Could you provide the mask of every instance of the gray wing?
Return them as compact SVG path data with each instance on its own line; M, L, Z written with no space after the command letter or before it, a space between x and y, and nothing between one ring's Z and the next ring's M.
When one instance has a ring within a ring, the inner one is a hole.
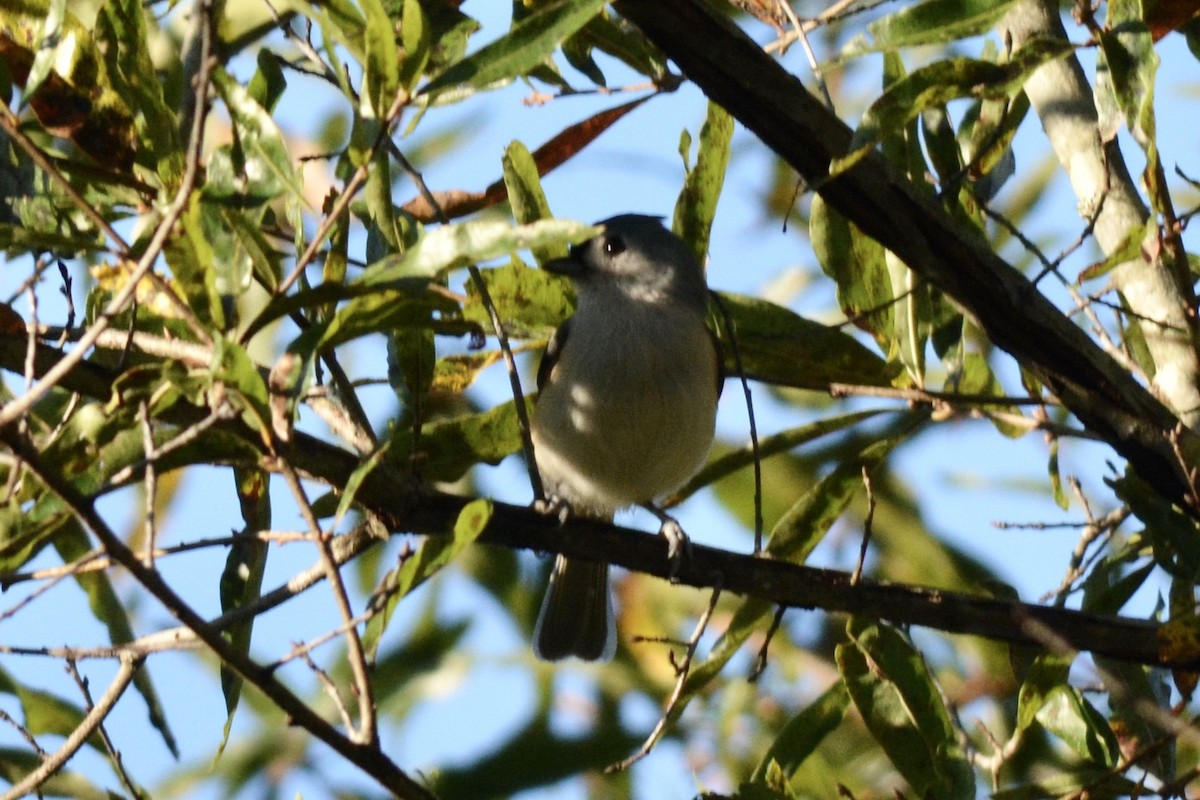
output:
M573 318L568 318L554 333L549 340L537 370L536 384L539 391L543 389L548 381L551 373L560 356L569 335L570 328Z

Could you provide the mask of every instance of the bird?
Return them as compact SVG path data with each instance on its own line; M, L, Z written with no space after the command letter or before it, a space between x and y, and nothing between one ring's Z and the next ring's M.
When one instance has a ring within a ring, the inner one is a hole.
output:
M534 459L545 489L544 511L611 521L615 512L640 504L659 515L671 558L678 564L687 541L677 523L651 505L654 500L680 487L702 466L712 446L718 399L723 378L716 341L706 325L709 294L703 268L687 244L653 216L626 213L596 223L602 232L588 241L572 246L567 257L546 262L542 269L571 279L578 297L575 312L551 337L537 371L538 394L531 424ZM543 660L556 661L573 656L587 661L611 659L617 643L607 564L558 556L554 565L534 632L534 653Z

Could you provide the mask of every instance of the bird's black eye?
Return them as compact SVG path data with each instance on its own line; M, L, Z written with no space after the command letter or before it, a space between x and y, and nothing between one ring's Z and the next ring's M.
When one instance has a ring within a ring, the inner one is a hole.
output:
M603 246L606 254L610 256L615 256L625 251L626 247L624 240L618 236L610 236L605 238Z

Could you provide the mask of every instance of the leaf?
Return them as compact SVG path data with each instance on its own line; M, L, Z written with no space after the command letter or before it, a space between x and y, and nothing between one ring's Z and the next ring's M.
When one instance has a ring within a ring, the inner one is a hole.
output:
M86 715L83 709L51 693L30 688L18 682L7 672L0 668L0 692L10 694L19 699L24 717L24 727L34 736L47 735L68 736L79 727ZM106 752L103 741L98 732L94 731L85 741L89 746L102 753Z
M369 266L354 283L364 286L376 286L406 278L439 276L450 270L515 252L522 249L533 249L582 242L599 234L599 228L574 221L542 219L529 224L516 226L502 220L482 219L463 223L441 226L428 232L406 253L388 257Z
M515 338L535 338L546 339L572 313L575 303L574 293L569 281L541 270L531 269L515 258L510 265L480 271L491 299L509 335ZM482 303L479 291L472 280L467 286L467 300L463 307L463 317L486 330L491 329L491 318Z
M50 775L45 782L38 785L38 793L44 797L68 797L74 800L114 800L115 795L94 784L80 773L67 770L58 770ZM36 753L8 748L0 748L0 778L12 785L18 782L41 765L42 760Z
M218 69L213 72L213 82L228 110L236 133L235 143L238 155L229 157L231 166L236 165L225 178L224 173L211 174L214 167L211 163L203 192L204 198L219 199L239 205L264 203L284 195L308 204L302 181L293 164L285 138L268 109L257 101L251 92L230 77L224 70Z
M1107 767L1114 767L1120 759L1120 749L1117 741L1105 718L1085 699L1077 688L1062 683L1052 689L1037 713L1037 720L1047 729L1073 749L1082 758L1096 764Z
M514 401L509 401L484 412L426 424L422 429L417 454L413 457L411 438L406 431L398 430L394 433L390 459L394 463L407 466L414 457L417 468L426 479L438 481L457 481L472 466L483 463L494 465L522 448L522 441ZM527 407L532 411L532 401L526 397Z
M544 6L515 24L507 34L447 68L423 87L419 95L429 100L435 100L452 92L460 96L509 82L535 68L549 57L558 45L598 14L605 4L604 0L560 0Z
M176 114L167 104L163 94L163 85L151 59L146 20L146 10L140 0L106 0L97 16L95 31L97 50L104 58L111 88L136 112L134 119L138 131L140 163L157 173L165 185L173 191L184 174L183 149L178 135Z
M890 349L894 333L893 286L883 247L866 235L817 195L812 198L809 225L809 233L814 253L823 272L836 283L838 305L854 325L870 333L884 350Z
M247 606L260 598L268 551L267 543L258 538L258 532L271 529L272 517L268 474L259 469L234 467L234 476L241 514L245 527L236 533L219 580L219 594L222 613L228 613ZM218 746L218 755L223 752L230 735L243 684L242 677L222 661L220 679L227 714L222 739ZM249 616L221 632L233 649L242 655L249 654L255 618Z
M838 329L808 320L787 309L764 300L723 292L719 294L721 302L730 313L747 377L776 385L827 390L830 383L888 385L896 370L851 336ZM737 368L731 345L725 340L721 346L726 374L736 374Z
M834 160L830 168L831 177L847 170L859 161L873 146L890 133L898 131L928 109L941 107L951 100L963 97L1004 97L1018 92L1030 74L1049 61L1069 55L1073 50L1069 43L1056 40L1034 40L1013 55L1012 60L1003 64L962 57L949 58L919 69L889 86L864 114L852 138L847 155Z
M734 124L733 117L716 103L708 101L706 120L701 128L699 148L695 166L689 169L685 155L685 180L675 204L672 228L677 235L690 245L699 263L706 264L710 233L730 156L730 146Z
M365 55L362 93L368 100L369 108L359 108L359 113L380 120L385 119L400 86L400 53L396 43L395 24L389 17L380 0L358 0L366 18L363 33ZM419 20L419 12L414 16Z
M792 775L808 755L812 753L825 737L841 723L850 700L845 683L839 679L808 706L789 720L760 761L750 778L751 782L763 782L770 765L775 764L785 778Z
M400 23L403 49L398 78L400 85L410 92L414 89L429 62L433 40L433 31L419 0L403 0L403 10Z
M859 411L824 419L762 438L759 443L759 455L764 460L774 455L785 452L829 434L841 431L880 414L895 411L889 408ZM677 504L703 487L713 483L736 471L753 464L755 455L753 449L748 445L742 448L731 451L711 460L686 484L666 499L663 505L670 506Z
M132 642L135 638L131 623L106 571L76 572L73 578L88 598L89 607L94 617L106 628L111 644L118 645ZM152 681L148 668L144 665L134 676L133 685L144 699L151 724L159 733L171 754L177 758L179 754L177 743L165 715L165 710ZM66 564L84 557L91 549L89 539L76 520L72 519L54 538L55 549Z
M526 147L520 141L513 141L506 149L502 160L504 181L514 218L520 223L529 223L552 217L549 204L541 185L536 163ZM568 251L565 242L553 246L533 248L532 253L539 266L555 258L565 257Z
M1016 722L1016 731L1024 731L1037 719L1037 715L1056 689L1067 684L1070 667L1074 659L1072 655L1040 654L1035 658L1023 677L1021 686L1018 693L1018 704Z
M378 652L380 640L397 605L404 597L450 563L480 536L490 523L493 507L490 501L480 498L467 503L460 512L451 536L428 536L416 553L406 559L385 578L382 590L371 602L372 617L368 621L363 638L363 644L369 659L374 660Z
M873 52L897 50L932 44L945 44L966 38L988 33L1017 0L927 0L904 8L869 24L867 28L873 40L868 44L865 39L856 39L849 44L838 60L844 60Z
M914 418L914 425L904 434L871 443L855 456L837 465L834 470L804 492L772 529L765 549L773 558L803 564L807 557L849 505L850 501L863 487L863 472L875 470L896 446L909 438L924 415Z
M949 713L921 655L904 636L889 626L852 619L847 627L851 641L837 646L836 659L850 696L873 737L919 797L975 798L975 782L970 764L957 738Z

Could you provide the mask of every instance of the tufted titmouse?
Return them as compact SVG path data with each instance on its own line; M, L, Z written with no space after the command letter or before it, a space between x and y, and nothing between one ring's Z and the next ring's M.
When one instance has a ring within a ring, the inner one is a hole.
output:
M662 226L655 216L623 215L602 221L602 234L571 249L569 257L544 264L546 270L571 277L578 297L576 312L552 337L538 370L539 394L531 427L536 463L552 505L566 503L575 514L609 520L618 509L650 502L683 484L701 466L711 447L721 375L716 345L705 325L708 293L703 270L685 243ZM541 659L556 660L571 656L592 660L611 657L616 645L607 564L571 560L559 555L556 560L534 634L534 650ZM683 536L672 520L663 520L673 558L678 556Z

